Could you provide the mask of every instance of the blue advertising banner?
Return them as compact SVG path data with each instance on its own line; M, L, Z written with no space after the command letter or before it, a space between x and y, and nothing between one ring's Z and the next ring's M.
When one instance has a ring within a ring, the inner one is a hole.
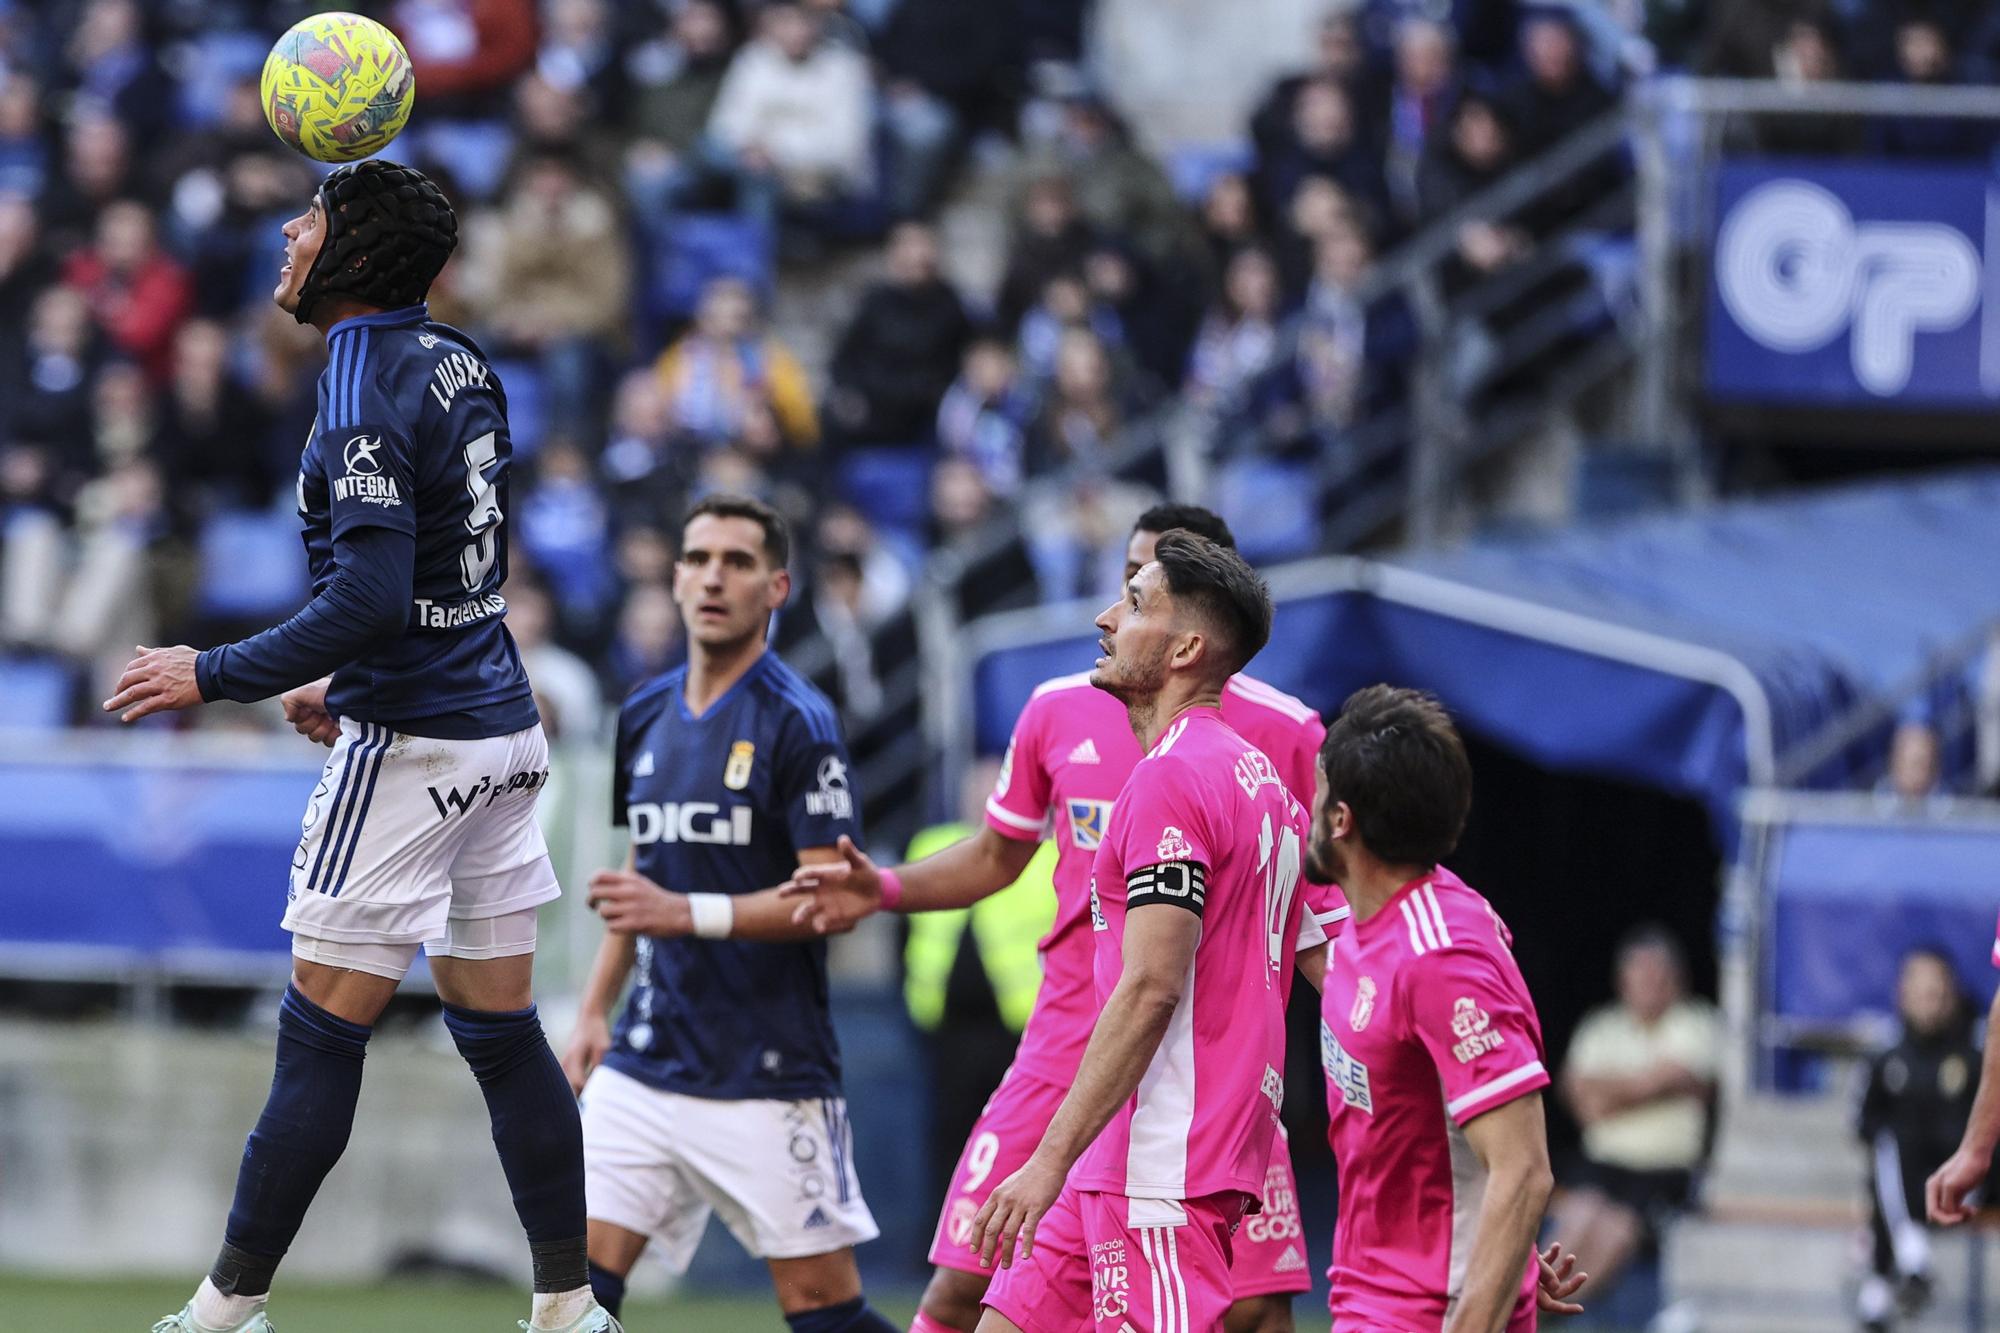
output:
M2000 249L2000 181L1984 166L1832 163L1800 160L1725 164L1718 173L1707 329L1707 387L1717 399L1779 405L1967 409L2000 403L2000 298L1991 261Z

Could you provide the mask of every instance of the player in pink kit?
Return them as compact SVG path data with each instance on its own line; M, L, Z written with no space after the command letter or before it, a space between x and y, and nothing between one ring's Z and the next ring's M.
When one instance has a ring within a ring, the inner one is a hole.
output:
M1261 1196L1283 1096L1284 997L1298 947L1323 956L1324 937L1299 895L1307 817L1268 758L1227 726L1220 711L1224 684L1268 639L1271 609L1263 584L1234 553L1185 530L1161 536L1154 559L1129 582L1127 596L1097 619L1104 647L1091 682L1124 702L1132 730L1148 751L1119 795L1095 861L1090 891L1097 1018L1074 1081L1028 1162L992 1191L973 1223L980 1259L1003 1267L986 1292L982 1332L1204 1333L1220 1328L1232 1301L1232 1245L1237 1223Z
M1539 1267L1532 1247L1552 1185L1540 1091L1549 1081L1535 1008L1511 953L1511 935L1488 903L1438 862L1455 848L1469 810L1472 777L1462 744L1444 709L1429 695L1377 685L1351 695L1327 733L1314 805L1308 874L1342 883L1353 914L1332 950L1323 989L1321 1039L1341 1200L1330 1279L1334 1329L1419 1333L1518 1333L1536 1327ZM1551 1295L1547 1308L1574 1310Z
M972 1220L992 1189L1026 1162L1076 1075L1096 1015L1088 893L1091 867L1123 786L1142 756L1123 705L1080 674L1049 681L1038 688L1019 718L980 833L924 861L893 871L903 912L963 906L1011 884L1043 837L1058 842L1056 923L1042 943L1043 982L1012 1066L969 1136L945 1201L929 1256L938 1271L927 1289L912 1333L973 1330L990 1274L967 1243ZM1229 1333L1289 1333L1292 1295L1311 1288L1289 1151L1281 1138L1273 1147L1260 1211L1237 1234ZM1301 806L1309 802L1324 726L1311 706L1240 673L1230 678L1220 696L1223 720L1270 758ZM1195 506L1160 505L1141 516L1128 544L1127 579L1152 560L1161 533L1184 528L1233 549L1233 538L1219 516ZM844 929L881 905L879 872L856 852L854 875L817 893L821 929ZM1307 885L1307 906L1330 934L1347 913L1337 889Z

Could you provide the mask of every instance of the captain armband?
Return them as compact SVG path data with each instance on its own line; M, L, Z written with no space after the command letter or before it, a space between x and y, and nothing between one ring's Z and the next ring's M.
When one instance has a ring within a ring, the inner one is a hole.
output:
M1147 866L1134 871L1127 876L1127 910L1151 903L1168 903L1182 907L1198 916L1202 915L1205 903L1206 866L1196 862L1170 861Z

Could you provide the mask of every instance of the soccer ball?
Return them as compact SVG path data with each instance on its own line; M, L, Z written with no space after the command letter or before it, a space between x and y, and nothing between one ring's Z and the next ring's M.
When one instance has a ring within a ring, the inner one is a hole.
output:
M275 43L262 69L261 94L268 123L281 140L309 157L325 162L347 162L367 157L383 149L407 123L413 105L415 80L407 53L393 33L374 20L349 12L321 12L296 24Z

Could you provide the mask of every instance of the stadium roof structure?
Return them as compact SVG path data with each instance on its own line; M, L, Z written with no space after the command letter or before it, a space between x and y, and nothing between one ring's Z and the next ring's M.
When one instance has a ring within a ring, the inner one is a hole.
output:
M1911 692L1948 656L2000 620L2000 468L1982 467L1590 525L1558 533L1389 560L1319 559L1269 571L1279 607L1273 640L1251 670L1330 714L1349 690L1378 680L1435 690L1468 728L1546 767L1642 782L1704 802L1730 841L1741 791L1779 781L1837 785L1848 775L1838 757L1797 774L1794 758L1862 704ZM968 637L977 749L997 750L1036 680L1086 667L1095 651L1072 628L1051 638L1051 611L981 622Z

